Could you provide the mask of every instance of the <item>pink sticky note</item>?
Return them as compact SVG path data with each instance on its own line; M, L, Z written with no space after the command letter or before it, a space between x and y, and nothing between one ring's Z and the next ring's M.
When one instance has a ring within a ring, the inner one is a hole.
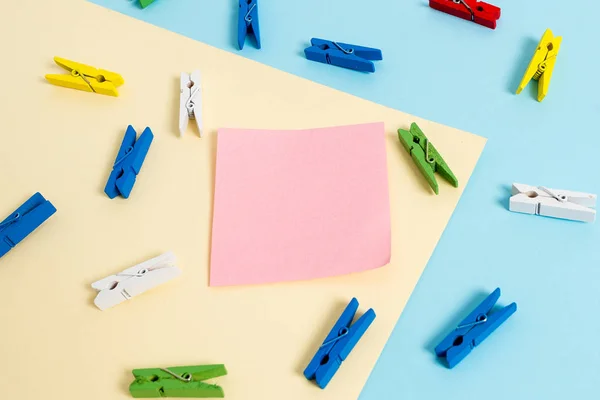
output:
M371 123L358 125L306 130L284 131L234 129L219 129L218 140L210 279L210 286L254 284L313 279L363 271L383 266L390 262L391 236L389 197L384 123Z

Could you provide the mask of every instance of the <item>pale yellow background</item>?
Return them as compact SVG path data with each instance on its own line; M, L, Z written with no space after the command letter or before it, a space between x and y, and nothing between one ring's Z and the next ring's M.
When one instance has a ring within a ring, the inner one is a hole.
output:
M228 399L354 399L359 394L454 209L484 145L484 139L367 102L188 39L79 0L25 0L3 2L0 39L3 52L0 115L0 215L2 219L38 190L59 209L47 223L0 260L0 398L14 400L118 400L127 398L132 368L225 363L230 374L218 380ZM350 276L306 282L248 287L208 288L208 275L215 155L218 127L277 128L305 128L378 121L386 123L392 223L392 263L382 269ZM301 373L351 297L358 297L362 311L371 306L377 313L376 320L325 391L306 381ZM183 277L103 313L93 306L92 282L169 250L176 254ZM156 136L130 200L109 200L102 192L127 124L140 131L150 125ZM415 119L439 149L461 182L459 190L441 182L440 195L434 196L397 139L396 128L406 128ZM122 73L126 81L119 99L56 87L45 82L44 74L62 72L51 60L55 55ZM205 137L200 140L193 124L183 138L178 138L179 73L199 68L203 74Z

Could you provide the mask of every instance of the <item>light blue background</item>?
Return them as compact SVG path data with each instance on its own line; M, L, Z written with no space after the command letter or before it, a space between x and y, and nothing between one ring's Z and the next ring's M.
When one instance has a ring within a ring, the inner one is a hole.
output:
M415 399L562 399L600 399L600 313L600 236L598 224L585 224L507 212L510 185L514 182L600 194L600 131L598 127L600 82L596 70L600 63L600 1L492 0L503 12L496 31L430 9L425 0L259 0L260 25L263 50L257 50L248 42L241 53L236 46L237 0L159 0L144 10L129 0L92 0L94 2L192 38L376 102L487 137L489 141L455 213L397 325L362 394L360 400ZM518 312L453 370L446 369L434 358L433 347L486 295L498 286L504 291L499 304L518 303ZM377 62L375 75L363 74L305 60L303 51L312 36L383 49L384 61ZM532 83L519 97L513 93L546 27L564 38L548 96L541 104L534 100L538 84Z

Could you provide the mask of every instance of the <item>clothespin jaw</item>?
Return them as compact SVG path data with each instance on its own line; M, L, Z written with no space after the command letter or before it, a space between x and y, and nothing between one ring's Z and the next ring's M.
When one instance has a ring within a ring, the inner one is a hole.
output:
M370 309L352 324L352 322L359 305L357 299L353 298L344 311L305 370L304 375L309 380L314 380L319 387L324 389L333 377L337 371L374 320L376 315L372 308Z
M67 74L47 74L45 77L51 84L63 87L106 95L114 96L118 96L117 87L122 85L124 82L123 78L117 73L101 69L97 69L91 66L79 63L58 57L54 57L55 63L70 72Z
M375 64L371 61L383 60L382 53L380 49L366 47L315 38L311 38L311 46L305 49L305 55L308 60L334 65L341 67L363 72L375 72Z
M35 194L0 223L0 258L23 240L56 212L56 208L39 193Z
M447 181L455 187L458 187L458 180L434 146L430 142L416 123L412 123L409 131L401 129L398 130L399 139L403 146L410 154L418 168L436 194L439 194L439 189L435 174L437 172Z
M181 367L177 367L145 369L134 369L132 372L135 378L134 382L131 383L129 388L131 395L135 398L157 398L164 397L187 398L224 398L224 391L220 386L201 382L205 380L227 375L227 370L223 364L215 365L204 365Z
M541 39L522 79L517 89L516 94L520 94L522 90L526 87L531 80L538 80L538 101L540 102L544 99L548 92L550 82L552 77L553 71L562 41L562 37L555 37L550 29L547 29Z
M182 274L181 271L176 265L176 259L174 253L168 252L159 256L127 269L115 275L113 275L93 283L92 288L98 291L97 295L94 302L99 309L104 310L117 305L125 301L142 294L149 290L168 282Z
M256 41L256 46L259 50L261 47L257 0L239 0L238 29L238 41L239 49L242 50L244 46L246 38L249 34L253 35Z
M437 10L457 17L463 19L472 21L478 24L492 29L496 28L497 22L501 15L501 9L491 4L475 0L429 0L430 7Z
M200 71L197 70L189 74L182 72L181 74L180 91L180 116L179 121L180 137L182 136L187 128L189 119L195 119L200 136L202 137L203 126L202 117L202 101L201 78Z
M596 208L597 195L588 193L577 192L539 187L514 183L512 187L512 194L509 204L509 210L514 212L551 217L583 222L594 222L596 217Z
M143 8L145 8L154 2L156 0L139 0L140 2L140 6Z
M137 133L133 127L129 125L124 136L124 138L114 164L105 189L105 192L111 200L120 194L123 198L128 198L136 181L136 177L140 172L144 161L154 137L153 133L149 127L145 128L140 137L136 140Z
M481 343L517 310L517 306L514 302L507 306L499 310L492 312L493 309L501 294L500 288L497 288L464 319L455 330L448 335L435 349L436 355L446 359L449 368L452 368L465 358L473 349Z

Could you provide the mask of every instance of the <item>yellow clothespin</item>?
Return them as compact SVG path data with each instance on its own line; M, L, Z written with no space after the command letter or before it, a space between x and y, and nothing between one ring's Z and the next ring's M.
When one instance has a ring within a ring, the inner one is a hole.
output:
M118 96L118 92L116 88L124 83L123 78L117 73L105 70L99 69L58 57L53 57L56 64L69 71L70 75L62 74L48 74L45 76L48 81L55 85L84 91L113 96Z
M541 39L523 78L516 92L518 95L527 85L531 79L538 80L538 101L541 102L547 94L554 67L560 47L562 41L562 37L555 37L550 29L547 29Z

